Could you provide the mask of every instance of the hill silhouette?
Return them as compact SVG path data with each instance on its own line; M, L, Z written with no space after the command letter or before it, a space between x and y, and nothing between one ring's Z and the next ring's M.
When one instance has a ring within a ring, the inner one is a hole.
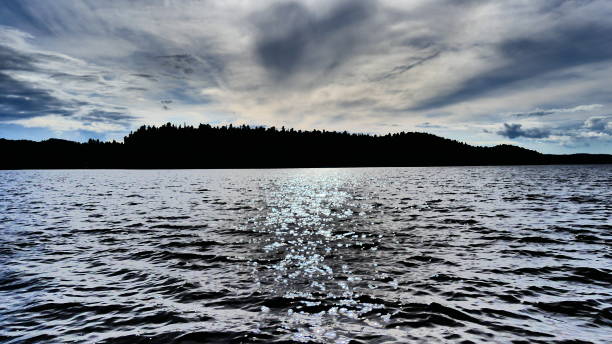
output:
M177 126L169 123L161 126L143 126L126 136L123 143L93 140L83 143L57 139L51 139L39 142L24 140L12 140L0 139L0 149L3 153L0 169L87 168L263 168L286 167L350 167L405 166L496 165L539 164L587 164L612 163L612 155L598 154L549 155L511 145L500 145L492 147L473 146L427 133L405 132L383 135L373 135L317 130L306 131L273 127L225 126L216 127L205 124L197 126Z

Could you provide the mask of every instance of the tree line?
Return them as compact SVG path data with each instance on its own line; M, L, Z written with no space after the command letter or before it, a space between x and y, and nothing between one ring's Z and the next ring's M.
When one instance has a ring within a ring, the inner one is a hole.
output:
M123 142L106 142L92 139L84 143L53 139L43 141L11 140L0 139L0 149L5 155L0 163L1 168L241 168L312 167L436 166L449 165L501 165L579 163L612 163L612 155L575 154L571 155L548 155L511 145L500 145L492 147L473 146L453 140L422 132L405 132L375 135L319 130L298 130L272 127L228 126L213 126L204 123L197 126L167 124L159 126L143 126L124 137Z

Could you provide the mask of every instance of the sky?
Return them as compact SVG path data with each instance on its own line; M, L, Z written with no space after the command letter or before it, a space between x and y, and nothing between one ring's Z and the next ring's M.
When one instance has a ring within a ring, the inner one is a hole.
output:
M513 144L547 153L612 153L612 0L518 0L514 1L458 0L356 0L254 1L214 0L1 0L0 5L0 138L41 140L53 137L82 141L89 139L118 140L141 125L177 124L248 125L344 131L377 134L405 131L427 132L476 145Z

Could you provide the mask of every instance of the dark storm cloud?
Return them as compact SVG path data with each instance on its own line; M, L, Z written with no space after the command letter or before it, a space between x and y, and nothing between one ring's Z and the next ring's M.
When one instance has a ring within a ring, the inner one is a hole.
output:
M36 58L33 56L21 53L4 45L0 45L0 71L12 70L13 71L32 71L37 69L34 64L36 63Z
M15 121L51 115L58 115L88 122L100 122L125 125L136 117L113 111L94 110L83 116L79 115L83 108L97 106L92 102L69 98L61 98L55 95L52 90L44 87L34 81L40 79L75 82L81 85L87 84L105 86L100 80L99 75L67 72L49 69L48 64L60 62L71 67L73 62L62 56L19 50L0 44L0 121ZM26 81L18 77L22 75L33 75L33 81Z
M63 101L53 96L48 90L42 89L33 84L24 81L18 80L6 73L9 72L36 72L40 70L36 65L38 59L35 54L26 54L6 46L0 44L0 121L4 121L18 119L22 119L51 114L70 115L73 104Z
M451 92L435 96L414 107L413 110L422 110L434 108L473 99L520 81L535 79L545 74L577 66L612 60L612 30L612 26L608 23L591 23L564 27L532 37L519 38L503 41L497 45L496 50L502 62L502 66L482 73L466 80Z
M512 139L519 137L532 138L546 138L550 136L550 131L546 129L538 128L523 129L521 124L512 124L504 123L504 128L496 133L496 134Z
M51 114L69 115L73 112L75 104L61 100L51 95L49 91L37 88L33 85L29 83L17 80L4 73L0 72L0 121L22 119Z
M332 69L346 60L362 38L359 29L372 15L375 10L373 2L360 1L345 1L332 10L329 14L319 17L312 13L303 5L297 2L277 4L255 16L260 33L255 45L255 52L261 64L277 79L283 79L302 69Z

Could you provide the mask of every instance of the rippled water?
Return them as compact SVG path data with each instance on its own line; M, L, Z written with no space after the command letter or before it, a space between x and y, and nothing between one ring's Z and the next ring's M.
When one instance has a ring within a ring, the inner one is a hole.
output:
M488 342L610 342L612 329L612 166L510 167L142 171L0 171L0 342L87 343L309 342L326 343L412 342L417 343Z

